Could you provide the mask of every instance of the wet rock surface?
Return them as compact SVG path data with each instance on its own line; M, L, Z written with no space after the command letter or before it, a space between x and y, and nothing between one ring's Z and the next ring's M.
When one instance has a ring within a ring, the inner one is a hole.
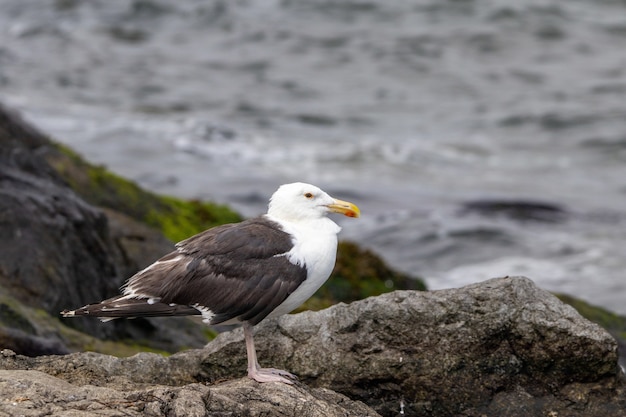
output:
M0 335L4 347L10 347L29 355L48 353L67 353L68 349L58 330L50 327L42 328L37 319L27 318L20 314L22 307L35 308L34 314L55 316L62 310L80 303L86 304L118 293L120 286L129 275L171 249L173 245L158 232L111 210L106 210L90 205L77 195L48 163L46 157L59 151L46 135L22 120L18 114L0 105L0 229L0 321L4 330ZM188 325L169 326L164 322L144 320L120 321L104 327L98 320L78 320L70 323L75 328L101 338L149 340L153 347L168 350L191 346L202 346L205 340L199 326L195 331Z

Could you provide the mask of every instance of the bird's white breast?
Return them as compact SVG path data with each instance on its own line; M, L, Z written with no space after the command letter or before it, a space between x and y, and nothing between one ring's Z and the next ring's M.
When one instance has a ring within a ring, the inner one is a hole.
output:
M293 235L294 247L284 255L294 264L306 267L308 274L306 280L280 305L267 317L274 317L288 313L298 307L314 294L328 279L335 265L337 248L337 233L342 229L331 220L325 217L305 224L280 222L285 231Z

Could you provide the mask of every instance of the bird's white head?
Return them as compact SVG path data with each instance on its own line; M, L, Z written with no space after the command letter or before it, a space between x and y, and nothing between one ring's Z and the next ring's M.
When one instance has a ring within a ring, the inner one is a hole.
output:
M299 182L280 186L270 199L268 210L268 215L280 219L294 222L311 220L321 218L332 212L343 214L349 217L360 217L360 211L358 207L352 203L345 201L339 200L330 196L322 190L314 185Z

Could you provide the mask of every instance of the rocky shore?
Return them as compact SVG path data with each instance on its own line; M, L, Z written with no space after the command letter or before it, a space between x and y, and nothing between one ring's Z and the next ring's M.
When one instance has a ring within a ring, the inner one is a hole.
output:
M318 311L285 316L259 325L256 338L261 361L296 372L300 378L299 385L258 384L244 377L246 364L242 332L238 330L222 334L203 349L189 350L168 357L144 352L126 359L92 353L78 353L62 356L24 357L4 349L0 361L0 411L10 415L99 415L210 416L214 415L319 416L409 415L414 416L623 416L626 409L624 377L617 363L617 343L605 330L581 317L575 310L521 276L495 279L463 288L429 292L399 291Z
M240 216L228 208L207 202L185 201L153 194L99 166L93 166L68 149L57 144L14 112L0 105L0 263L0 346L26 355L59 354L80 350L92 350L119 355L128 355L144 350L174 352L186 348L203 346L216 333L191 320L145 319L113 322L104 327L99 321L82 320L59 321L57 312L118 294L119 288L128 277L173 249L173 242L218 224L242 220ZM348 301L395 289L424 289L423 282L389 268L377 255L348 242L341 242L339 250L337 266L326 287L304 307L320 309L341 301Z
M118 321L104 325L96 320L60 320L56 314L62 309L113 295L128 276L173 247L167 231L200 229L239 217L227 208L199 202L188 203L152 195L98 167L91 167L69 150L59 147L11 111L0 107L0 416L228 416L370 416L626 416L625 376L618 364L620 324L613 320L612 335L524 277L503 277L457 289L425 292L422 283L392 270L373 254L347 242L340 245L339 264L323 296L312 305L325 310L284 316L258 326L256 338L260 363L290 370L300 377L299 385L259 384L245 378L245 347L240 329L221 334L200 350L210 337L206 328L186 318ZM392 289L397 291L365 298Z

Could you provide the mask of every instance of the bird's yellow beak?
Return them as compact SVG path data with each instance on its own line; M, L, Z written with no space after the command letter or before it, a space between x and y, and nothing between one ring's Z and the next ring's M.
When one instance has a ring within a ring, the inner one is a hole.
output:
M334 199L334 202L327 206L331 212L343 214L348 217L356 218L360 217L360 209L354 204L350 202Z

